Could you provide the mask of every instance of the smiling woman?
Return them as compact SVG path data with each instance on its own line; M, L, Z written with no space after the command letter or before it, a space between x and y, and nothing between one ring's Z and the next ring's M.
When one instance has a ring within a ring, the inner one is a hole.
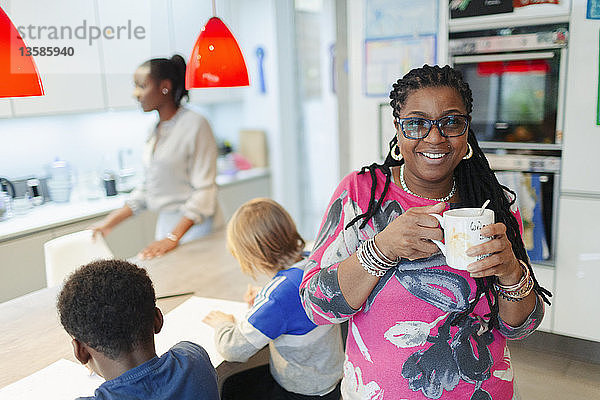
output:
M543 301L549 293L537 284L522 242L518 210L511 208L515 195L498 183L470 127L471 91L459 72L451 68L426 65L411 71L395 83L390 96L396 130L385 163L368 166L347 176L336 189L324 218L300 288L304 307L312 321L319 324L350 322L341 394L344 399L381 398L511 400L514 394L510 356L506 351L506 340L526 337L540 324L544 311ZM497 222L481 228L481 234L492 239L468 249L467 254L478 259L461 270L452 268L433 242L443 240L442 230L433 215L451 208L478 207L488 198Z

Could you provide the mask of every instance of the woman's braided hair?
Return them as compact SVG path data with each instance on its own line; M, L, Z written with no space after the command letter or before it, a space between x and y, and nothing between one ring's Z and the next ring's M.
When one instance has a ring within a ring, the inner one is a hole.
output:
M494 211L497 221L506 224L506 234L511 243L515 256L527 264L534 282L534 290L546 303L550 304L548 297L551 293L539 285L531 267L519 230L518 222L510 210L516 199L515 193L499 183L476 139L473 131L469 128L467 140L473 150L473 155L470 159L462 160L454 170L454 175L457 185L462 207L480 207L486 199L490 199L489 208ZM447 65L443 67L425 65L420 68L413 69L395 83L390 95L394 118L399 118L401 109L408 96L416 90L429 87L448 87L456 89L462 98L468 115L472 110L472 93L468 85L463 79L461 73ZM391 167L403 165L404 160L398 161L391 157L392 148L398 143L396 134L389 144L390 150L383 164L374 163L361 169L359 175L368 171L372 180L371 193L367 211L356 217L346 225L346 229L362 218L363 220L359 227L363 229L382 204L391 182ZM493 284L498 278L493 277L475 278L477 288L475 298L467 310L458 315L452 324L457 324L473 311L481 296L485 295L491 311L490 322L491 327L498 327L498 294ZM376 169L382 171L386 178L384 188L379 200L374 199L377 184ZM507 197L506 192L511 193L512 200Z
M189 99L188 91L185 87L186 62L182 56L175 54L170 59L164 58L157 58L146 61L140 66L148 66L150 69L150 75L159 85L162 80L170 80L172 85L171 95L176 106L179 107L183 98Z

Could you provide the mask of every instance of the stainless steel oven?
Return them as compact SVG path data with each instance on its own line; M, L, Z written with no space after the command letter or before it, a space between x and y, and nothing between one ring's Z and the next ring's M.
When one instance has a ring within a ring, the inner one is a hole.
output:
M451 32L449 43L450 59L454 67L462 72L473 93L472 126L483 148L513 148L560 149L562 140L564 97L564 90L567 60L568 24L509 28L472 32Z
M495 172L499 182L515 191L523 225L523 240L529 257L532 262L539 264L554 265L554 261L557 213L560 171L560 157L533 155L511 154L487 154L490 165Z
M450 59L456 69L460 70L473 92L472 128L500 182L516 192L524 228L523 239L529 256L532 262L545 265L554 265L554 256L562 147L564 98L567 67L568 24L546 25L451 33L449 43Z

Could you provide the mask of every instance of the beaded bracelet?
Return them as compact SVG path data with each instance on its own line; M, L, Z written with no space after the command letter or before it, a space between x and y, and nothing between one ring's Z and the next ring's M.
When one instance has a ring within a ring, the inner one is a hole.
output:
M500 296L509 301L520 301L529 295L534 286L534 282L531 276L530 271L527 265L522 261L522 260L518 260L523 271L523 275L519 282L515 284L511 285L504 285L497 283L493 283Z
M382 265L378 264L376 260L372 257L365 242L359 248L356 253L359 261L365 270L365 271L374 276L379 277L384 275L388 268Z
M377 246L375 242L375 238L373 237L370 241L372 245L372 247L376 254L377 255L379 256L381 260L383 260L386 264L387 265L392 267L398 264L399 259L393 260L391 259L386 256Z
M373 237L362 243L359 247L356 253L358 259L365 271L374 276L381 277L391 268L397 265L398 260L391 260L378 249Z

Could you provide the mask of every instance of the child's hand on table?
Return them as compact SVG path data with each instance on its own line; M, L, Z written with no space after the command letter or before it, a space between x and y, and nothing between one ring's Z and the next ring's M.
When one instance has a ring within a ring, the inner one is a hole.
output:
M255 298L258 293L262 288L263 287L257 286L253 286L249 284L246 292L244 295L244 300L250 307L253 305Z
M235 319L233 315L224 313L220 311L215 310L210 312L207 316L203 318L203 322L212 327L215 328L219 325L224 322L230 322L234 323Z

